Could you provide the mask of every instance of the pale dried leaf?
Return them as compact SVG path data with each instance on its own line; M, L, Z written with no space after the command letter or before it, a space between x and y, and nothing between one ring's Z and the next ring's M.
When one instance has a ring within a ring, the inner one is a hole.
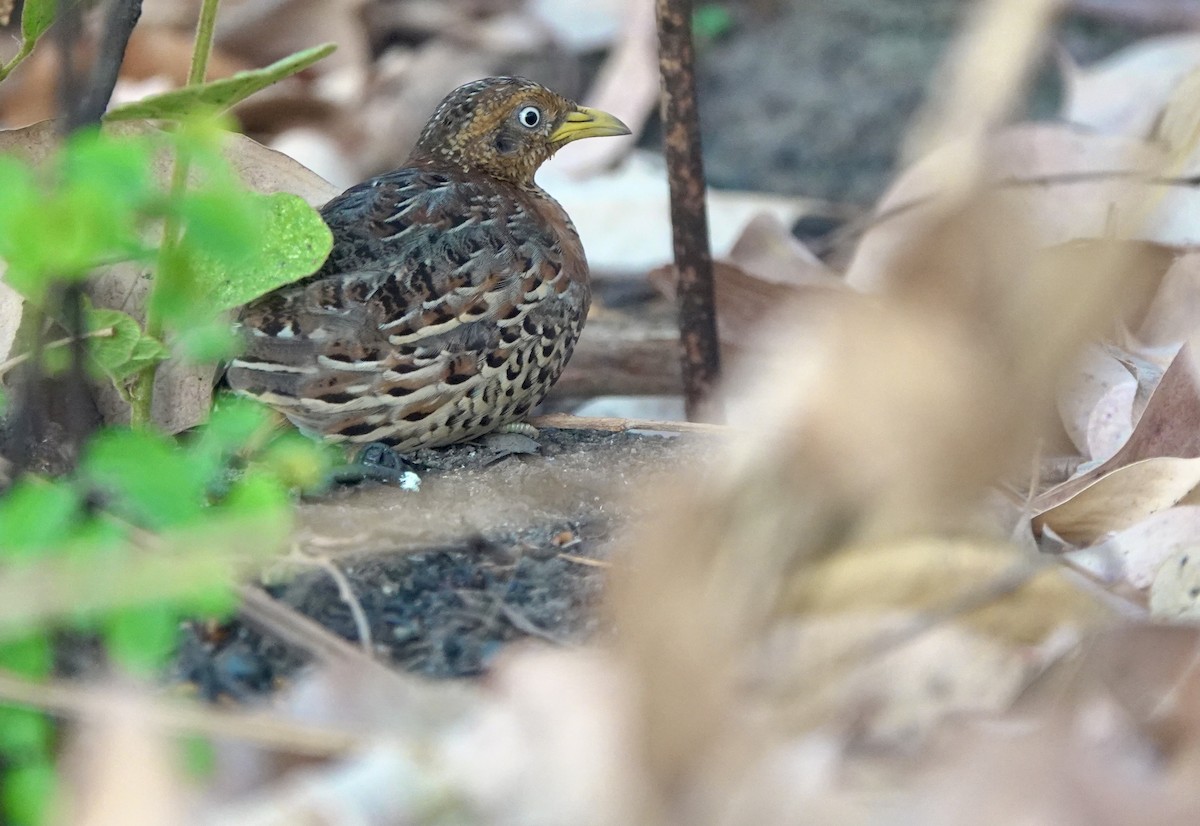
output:
M1119 576L1135 588L1148 588L1166 559L1178 551L1200 547L1200 505L1180 505L1160 511L1104 540L1086 551L1091 555L1119 562Z
M1067 382L1060 390L1058 396L1058 409L1065 429L1080 454L1089 459L1103 461L1113 454L1127 440L1133 429L1132 408L1137 389L1137 381L1128 369L1110 354L1095 345L1085 350Z
M230 134L223 148L223 153L241 180L250 190L264 194L283 192L298 195L312 206L319 207L339 193L339 189L306 167L282 152L267 147L243 135Z
M1136 328L1136 334L1139 340L1150 346L1159 347L1186 341L1194 336L1200 323L1200 252L1186 252L1177 258L1168 270L1146 313L1141 325Z
M437 811L460 820L466 815L442 773L418 752L398 742L377 744L338 761L311 769L291 772L280 781L262 785L240 800L228 802L206 813L200 823L204 826L293 826L297 824L351 824L355 826L381 826L422 821L428 812Z
M1039 514L1035 519L1035 527L1048 524L1060 537L1077 544L1092 544L1109 533L1126 530L1155 513L1177 504L1200 483L1200 458L1157 457L1143 460L1118 468L1094 481L1065 501Z
M1001 640L1008 645L1036 645L1064 627L1086 628L1109 614L1093 595L1081 590L1057 565L1042 566L1007 544L984 540L952 540L930 537L895 543L883 543L847 548L799 569L786 583L782 600L788 610L808 616L820 615L906 612L929 619L952 622Z
M933 90L916 118L906 142L905 155L909 161L946 145L959 142L956 158L961 164L951 174L953 180L943 182L955 186L969 186L987 166L980 139L1009 117L1020 96L1036 55L1042 47L1043 34L1057 12L1058 0L984 0L971 7L970 14L935 77Z
M557 41L573 51L582 52L596 50L609 46L620 35L623 19L627 23L630 15L636 13L635 5L627 0L531 0L527 7L528 13L549 30ZM653 9L651 4L637 2L636 6Z
M776 215L765 213L753 216L746 224L728 254L729 261L747 272L767 282L790 285L810 285L840 289L846 286L844 281L792 234Z
M632 152L619 166L605 174L581 179L556 166L571 151L569 146L548 163L539 174L539 184L561 203L578 229L593 271L604 273L636 273L639 278L647 271L673 259L668 187L664 165L660 157L644 152ZM727 256L746 225L759 214L768 214L788 226L798 218L813 211L814 203L801 199L757 193L713 190L708 193L708 212L713 256L719 258Z
M493 700L446 737L441 747L442 762L477 812L485 812L485 822L534 826L575 823L591 826L637 822L636 809L644 779L635 760L630 759L636 734L629 677L616 660L590 652L546 651L528 647L503 658L489 677Z
M1027 124L1012 127L985 140L983 175L1002 209L1024 218L1038 246L1049 247L1081 239L1129 238L1182 247L1200 240L1200 196L1187 187L1153 187L1143 182L1163 169L1169 159L1161 148L1135 139L1098 135L1060 124ZM931 154L906 170L878 203L876 224L865 234L847 271L847 282L861 289L879 289L890 261L903 252L913 232L931 217L936 196L945 191L947 170L955 165L962 147L950 146ZM1149 198L1156 198L1154 211L1148 211Z
M966 625L953 622L932 627L915 636L910 631L926 618L919 613L900 610L815 616L781 626L765 643L750 673L750 683L770 686L770 693L789 697L788 718L806 727L853 719L856 739L871 747L912 748L923 741L942 722L955 715L994 713L1004 710L1042 663L1028 651ZM880 641L897 640L881 648Z
M1166 620L1182 620L1190 622L1200 622L1200 551L1199 542L1175 548L1166 558L1158 570L1150 589L1150 611L1152 616Z
M0 260L0 363L10 358L11 351L19 326L22 315L23 305L23 298L3 282L3 275L6 265Z
M338 191L348 188L358 182L359 178L354 164L334 138L325 131L306 127L297 127L283 132L273 138L269 144L270 148L289 157L330 183L332 189ZM310 204L318 205L314 199L306 198ZM318 197L322 197L321 193L315 193Z
M593 13L599 11L611 13L618 4L623 6L623 22L617 47L607 58L583 103L617 115L637 137L658 106L660 86L654 6L641 0L607 0L608 8L592 2L575 2L575 6L585 6ZM635 140L588 141L564 156L559 163L561 169L572 174L593 174L614 163L631 150ZM537 3L544 14L552 5L561 15L564 2Z
M1089 415L1086 427L1086 454L1094 461L1104 461L1116 453L1127 441L1133 430L1132 416L1138 390L1137 381L1130 375L1130 380L1111 387L1101 397Z
M75 815L69 822L87 826L156 826L184 821L185 808L184 789L176 768L177 750L138 708L137 695L121 697L114 692L110 702L96 718L87 720L68 749L68 764L73 770L72 807Z
M1190 33L1143 40L1103 60L1083 68L1068 66L1064 73L1065 91L1062 118L1069 122L1090 127L1100 132L1147 138L1179 82L1200 64L1200 35Z
M769 695L787 697L787 715L805 727L829 720L855 720L856 734L877 745L910 747L951 714L1000 711L1009 705L1028 678L1059 652L1062 641L1109 619L1110 611L1093 595L1081 589L1056 565L1043 565L999 541L951 540L932 537L846 548L798 568L786 581L780 607L791 616L754 655L748 684L770 684Z
M1200 63L1178 82L1164 108L1154 131L1154 138L1165 146L1171 154L1177 169L1183 169L1189 157L1194 155L1200 136Z
M853 291L847 289L841 279L832 276L821 284L821 278L814 279L817 283L791 283L762 277L728 261L718 260L713 263L714 293L719 337L722 343L733 346L727 355L733 362L743 355L745 348L755 349L764 345L764 326L768 329L775 323L802 324L793 317L795 309L803 305L809 312L834 306L837 301L854 299ZM667 265L651 270L647 276L650 283L667 298L675 300L677 293L678 272L674 266Z

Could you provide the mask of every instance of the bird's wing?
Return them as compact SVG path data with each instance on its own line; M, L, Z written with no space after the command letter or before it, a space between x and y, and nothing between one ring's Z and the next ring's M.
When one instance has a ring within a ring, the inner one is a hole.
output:
M584 265L581 252L562 249L563 233L540 211L540 203L522 194L422 170L405 169L356 186L327 204L322 212L334 235L334 247L318 274L282 288L246 306L240 318L246 344L245 354L231 363L228 375L230 386L280 405L307 397L342 399L399 389L441 386L447 391L489 367L499 367L520 342L532 309L565 292Z

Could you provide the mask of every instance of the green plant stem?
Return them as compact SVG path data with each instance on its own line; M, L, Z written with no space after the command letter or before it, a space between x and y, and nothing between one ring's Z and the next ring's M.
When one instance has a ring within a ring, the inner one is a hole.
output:
M180 233L180 224L177 216L169 212L164 221L162 244L160 248L155 282L147 299L145 328L148 336L161 340L163 331L162 319L156 309L155 295L159 281L174 270ZM204 0L198 21L187 85L198 85L204 82L212 47L219 0ZM143 369L138 375L131 393L131 426L145 426L151 422L153 386L158 364L152 364ZM170 197L173 201L178 199L186 189L190 166L187 157L179 156L175 161L170 188Z
M219 0L204 0L200 14L196 32L192 60L188 77L188 85L198 85L204 83L206 76L207 64L211 53L214 35L216 17L219 4Z
M23 41L17 54L7 63L0 67L0 81L2 81L10 75L32 52L34 43Z

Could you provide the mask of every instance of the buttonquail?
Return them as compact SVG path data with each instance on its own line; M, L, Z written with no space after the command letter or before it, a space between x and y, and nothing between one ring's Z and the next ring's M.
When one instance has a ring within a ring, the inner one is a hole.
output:
M580 106L529 80L494 76L451 91L432 116L404 166L347 190L321 209L334 237L333 250L319 272L246 305L238 319L246 350L228 366L227 379L233 389L276 407L302 430L339 442L382 442L401 452L464 441L519 421L544 397L563 369L584 324L590 297L587 262L577 233L562 207L534 182L535 170L561 146L579 138L630 134L628 128L612 115Z

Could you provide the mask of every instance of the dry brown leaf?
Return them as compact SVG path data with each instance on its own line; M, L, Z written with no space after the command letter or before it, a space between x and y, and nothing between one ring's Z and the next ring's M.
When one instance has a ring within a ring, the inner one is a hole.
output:
M1200 640L1195 629L1147 624L1128 624L1098 631L1083 640L1076 654L1057 663L1023 697L1014 714L990 721L977 721L948 732L937 752L930 754L918 776L903 784L912 791L895 821L947 826L966 823L1002 826L1015 823L1039 823L1066 826L1122 826L1133 823L1160 826L1195 822L1200 814L1193 778L1200 737L1200 672L1196 669Z
M792 284L765 279L751 273L728 261L714 261L714 294L717 311L718 333L722 343L741 348L756 344L762 336L763 328L777 317L802 303L812 307L836 300L844 293L849 293L841 284L840 279L831 279L831 283L820 286L813 284ZM668 265L652 270L647 277L659 292L671 299L675 299L678 274L674 266ZM737 358L732 350L729 356Z
M1067 501L1098 480L1120 468L1145 459L1159 457L1190 458L1200 456L1200 393L1191 365L1190 347L1185 347L1178 352L1147 402L1131 436L1117 453L1101 464L1040 494L1033 502L1034 514L1046 512Z
M1092 544L1109 533L1125 530L1154 514L1181 502L1200 482L1200 458L1157 457L1134 462L1116 469L1098 478L1061 503L1040 513L1034 520L1035 530L1047 526L1065 540L1080 545Z

